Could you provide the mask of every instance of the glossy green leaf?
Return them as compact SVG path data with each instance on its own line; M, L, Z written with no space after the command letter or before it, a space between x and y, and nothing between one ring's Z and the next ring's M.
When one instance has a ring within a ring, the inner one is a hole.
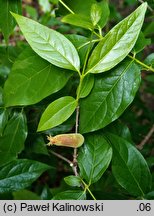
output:
M69 185L75 187L80 187L81 185L81 180L79 176L68 176L64 178L64 181Z
M116 135L109 133L106 134L108 140L109 140L113 148L113 155L112 168L113 174L115 177L118 183L124 188L131 194L137 196L142 196L150 190L151 182L151 175L147 164L145 160L139 151L130 143L124 139Z
M101 14L101 18L98 23L98 24L102 29L107 23L109 18L110 12L108 0L102 0L101 2L97 2L97 4L100 9L98 9L102 11Z
M62 20L62 22L77 26L91 30L93 29L93 26L90 20L90 18L84 15L78 14L69 14L65 16L64 16Z
M85 137L85 143L83 147L81 148L80 149L78 156L78 162L80 170L80 176L87 181L88 184L90 184L98 181L101 177L105 171L108 167L110 163L112 156L112 149L110 145L102 135L96 133L94 134L90 134L86 136Z
M147 3L144 3L139 7L131 14L119 23L113 28L109 31L107 35L100 41L92 53L89 59L87 67L87 73L99 73L104 72L112 68L124 59L132 49L137 39L142 26L147 6Z
M86 199L86 195L84 191L78 190L66 190L68 191L64 191L57 194L51 199L53 200L84 200Z
M39 123L38 130L39 131L41 131L49 129L54 127L62 123L68 119L73 113L75 110L77 106L77 102L73 97L69 96L65 96L65 97L60 98L51 103L46 109L42 115Z
M38 56L31 48L26 48L19 56L15 62L9 77L5 83L4 90L4 98L5 106L27 105L34 104L40 101L44 98L56 92L62 88L66 83L73 73L64 69L59 68L51 64Z
M86 5L87 7L85 11L83 11L79 9L76 10L77 12L73 14L68 14L62 18L62 22L77 26L87 29L91 30L95 27L94 26L97 28L96 24L98 24L101 28L104 27L107 22L109 15L110 11L109 10L108 4L106 0L100 1L102 2L96 2L95 0L88 3L91 3L88 5ZM82 1L82 6L84 5Z
M5 127L1 136L0 137L0 166L9 162L17 158L18 154L22 151L24 147L24 143L27 135L27 128L25 116L22 112L18 113L19 112L15 112L12 117L11 117L7 123L7 125L5 122Z
M86 75L82 83L79 95L79 98L84 98L88 96L92 89L94 84L94 76L92 74L88 74L87 77ZM76 90L79 91L79 88Z
M101 74L95 77L95 83L93 88L89 96L81 100L80 105L80 133L86 133L91 131L95 131L104 127L115 120L120 116L133 100L137 91L139 87L141 78L140 75L140 70L136 64L129 60L125 60L120 64L108 73L102 76Z
M0 0L0 29L1 29L5 39L6 43L8 43L8 39L14 28L16 24L13 18L10 13L10 11L21 14L21 0Z
M58 66L59 67L72 70L79 71L80 67L80 62L78 54L75 48L71 42L64 36L60 33L47 27L40 24L28 18L12 13L25 37L28 42L34 51L40 56L54 65Z
M95 3L95 5L94 3L91 7L91 19L94 26L98 23L101 18L102 14L102 10L100 6L99 8L99 5Z
M48 169L52 168L51 167L45 164L39 162L26 159L21 159L13 161L12 162L1 168L0 177L0 193L12 192L23 189L31 185L42 173Z

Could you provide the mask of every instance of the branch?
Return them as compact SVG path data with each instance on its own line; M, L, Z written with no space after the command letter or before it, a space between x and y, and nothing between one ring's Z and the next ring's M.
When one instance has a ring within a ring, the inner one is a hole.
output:
M147 8L152 12L154 11L148 4ZM141 3L144 3L144 1L142 0L137 0Z
M150 66L147 65L134 57L135 56L128 55L128 57L132 59L145 68L149 71L150 71L154 72L154 68Z
M143 140L142 140L140 144L139 144L135 146L140 150L141 150L151 137L154 132L154 123L152 127L150 130Z
M50 153L61 159L65 161L72 167L73 165L72 161L69 160L63 156L51 150L49 150Z
M77 148L74 148L73 161L73 170L75 174L75 176L78 176L77 167ZM76 122L75 129L75 133L78 133L78 128L79 114L79 105L76 109Z

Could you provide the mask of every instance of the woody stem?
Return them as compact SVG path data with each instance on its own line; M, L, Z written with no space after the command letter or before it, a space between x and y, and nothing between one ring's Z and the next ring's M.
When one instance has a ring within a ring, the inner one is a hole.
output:
M77 165L77 148L74 148L73 161L73 169L75 176L78 176ZM76 122L75 129L75 133L78 133L78 127L79 113L79 105L76 109Z

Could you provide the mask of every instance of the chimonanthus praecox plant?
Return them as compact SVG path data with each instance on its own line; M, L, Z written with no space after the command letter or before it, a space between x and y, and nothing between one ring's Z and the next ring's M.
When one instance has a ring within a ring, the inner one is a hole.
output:
M37 22L24 16L17 14L13 8L10 16L15 19L24 37L30 46L26 45L22 53L18 56L13 65L10 73L5 83L3 93L4 109L1 113L3 125L0 140L0 163L1 167L0 178L0 192L3 193L17 191L25 188L29 186L45 171L50 169L54 171L52 164L39 162L35 160L24 159L20 153L24 150L24 143L27 137L27 126L25 114L27 107L34 106L46 98L50 97L50 103L41 109L41 115L38 126L37 131L31 131L37 136L44 137L48 147L42 144L42 151L47 151L46 154L50 153L57 156L61 160L68 163L68 168L72 168L72 174L64 178L65 182L69 185L67 189L54 195L51 199L86 199L87 195L93 199L97 199L97 194L93 193L93 184L99 181L102 177L105 171L111 170L117 182L125 192L135 197L144 197L150 191L151 183L151 175L147 163L139 151L135 147L130 138L130 133L127 127L121 123L118 119L132 102L139 88L141 80L141 71L143 67L154 72L154 69L140 61L136 58L136 54L139 52L136 45L143 23L147 7L147 3L142 3L138 8L112 28L107 33L104 29L108 21L109 13L108 1L103 0L99 2L95 1L89 1L86 11L77 12L76 7L72 8L63 1L59 0L65 11L62 22L73 26L77 26L88 31L87 37L75 34L68 34L64 35ZM64 148L66 147L71 157L68 157L58 152L59 148ZM16 109L10 119L8 111ZM65 130L65 122L68 122L69 127ZM74 91L70 91L69 85L72 85ZM7 33L3 35L7 38ZM14 131L10 135L10 130ZM44 142L42 138L40 142ZM4 187L7 183L8 187Z

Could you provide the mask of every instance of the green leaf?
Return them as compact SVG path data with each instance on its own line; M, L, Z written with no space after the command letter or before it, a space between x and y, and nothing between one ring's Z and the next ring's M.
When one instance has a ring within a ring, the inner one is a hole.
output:
M28 42L34 51L40 56L54 65L58 66L59 67L72 70L79 71L80 67L80 62L78 54L75 48L71 42L64 36L60 33L47 27L40 24L28 18L12 13L25 37Z
M132 140L130 131L126 124L125 124L119 120L118 120L114 121L114 122L110 124L106 127L103 129L103 133L105 132L109 132L113 134L117 135L122 138L123 138L128 141L132 143Z
M76 176L68 176L64 178L64 181L69 185L75 187L80 187L81 185L81 181L80 177Z
M9 162L17 158L18 154L22 151L24 147L24 143L27 135L27 128L25 116L22 112L18 113L19 112L15 112L11 118L9 120L3 131L2 137L1 135L0 138L0 166Z
M46 12L44 13L50 12L51 8L51 6L49 2L49 0L39 0L39 5L40 5L43 12Z
M99 8L99 5L95 3L95 5L94 3L91 7L91 19L94 26L98 23L101 18L102 14L102 10L100 6Z
M95 76L95 83L93 88L89 96L81 100L80 105L80 133L86 133L91 131L95 131L104 127L115 120L120 116L133 100L137 91L139 87L141 77L140 76L140 70L136 64L129 60L125 60L115 68L110 71L111 72L103 75L105 76L99 75Z
M94 76L92 74L88 74L87 77L86 75L82 83L79 95L79 98L83 98L87 97L90 93L93 87L94 83ZM79 91L79 88L76 90Z
M100 9L99 10L103 11L101 12L102 16L101 14L101 18L98 23L98 24L102 29L107 23L109 18L110 12L108 0L102 0L101 2L97 2L97 4Z
M68 14L62 18L62 22L77 26L87 29L91 30L92 31L95 25L97 28L96 24L97 24L102 28L104 27L107 22L109 15L110 12L109 9L107 1L105 0L99 3L94 0L95 1L88 2L91 4L87 5L85 6L87 6L85 11L83 11L79 9L76 10L77 12L73 14ZM82 6L80 5L82 9L83 3L82 1ZM81 0L77 0L79 1Z
M67 0L63 0L64 3L76 14L82 14L86 16L90 16L90 12L92 4L97 2L95 1L97 0L77 0L73 1ZM60 5L60 13L62 14L66 14L70 13L66 8L65 9L61 3Z
M126 18L119 23L113 28L109 31L107 35L100 41L92 53L89 59L87 67L87 73L99 73L104 72L112 68L124 59L132 49L137 39L142 26L147 6L147 3L144 3L139 7L131 14Z
M150 53L146 58L144 61L144 63L153 67L154 67L154 53Z
M46 109L42 115L39 123L38 130L39 131L48 130L46 129L52 128L62 123L68 119L73 113L75 110L77 106L77 102L73 97L69 96L65 96L65 97L60 98L51 103Z
M59 68L51 64L38 56L32 49L28 47L28 48L24 50L14 63L13 67L8 79L5 83L4 90L4 100L5 106L27 105L34 104L40 101L44 98L62 89L72 74L71 72L64 69Z
M113 174L115 177L118 183L124 188L131 194L135 196L142 196L147 192L149 191L151 184L151 175L147 164L145 160L139 151L130 143L124 139L116 135L110 133L106 133L108 134L105 134L112 145L113 149L113 155L112 168Z
M13 18L10 13L10 11L21 14L21 9L22 3L21 5L21 0L0 0L0 27L4 36L6 43L8 43L8 39L14 28L16 24Z
M92 31L93 27L92 22L91 24L90 18L84 15L78 14L69 14L63 17L62 22L77 26L87 29L88 29Z
M78 190L66 190L68 191L64 191L57 194L51 199L53 200L84 200L86 199L86 195L84 191Z
M1 168L0 177L0 193L12 192L23 189L31 185L33 181L35 181L42 173L48 169L52 168L51 167L45 164L35 161L24 159L21 159L13 161L12 162Z
M105 171L108 167L112 157L112 149L109 144L103 136L99 134L95 133L93 134L92 134L85 136L85 143L83 147L81 148L80 149L78 158L78 162L80 170L80 176L87 181L88 184L90 184L98 181L101 177Z
M72 34L69 35L68 33L66 36L73 44L78 51L78 52L80 59L81 63L81 67L83 66L85 59L86 54L89 48L90 50L92 47L92 45L90 43L90 39L86 37L80 35Z
M13 192L13 196L14 200L40 200L41 198L35 193L31 191L24 189L19 191Z
M142 51L147 45L150 45L151 41L151 39L147 38L146 39L143 33L144 32L140 32L139 36L133 49L134 54L135 53L138 53Z

